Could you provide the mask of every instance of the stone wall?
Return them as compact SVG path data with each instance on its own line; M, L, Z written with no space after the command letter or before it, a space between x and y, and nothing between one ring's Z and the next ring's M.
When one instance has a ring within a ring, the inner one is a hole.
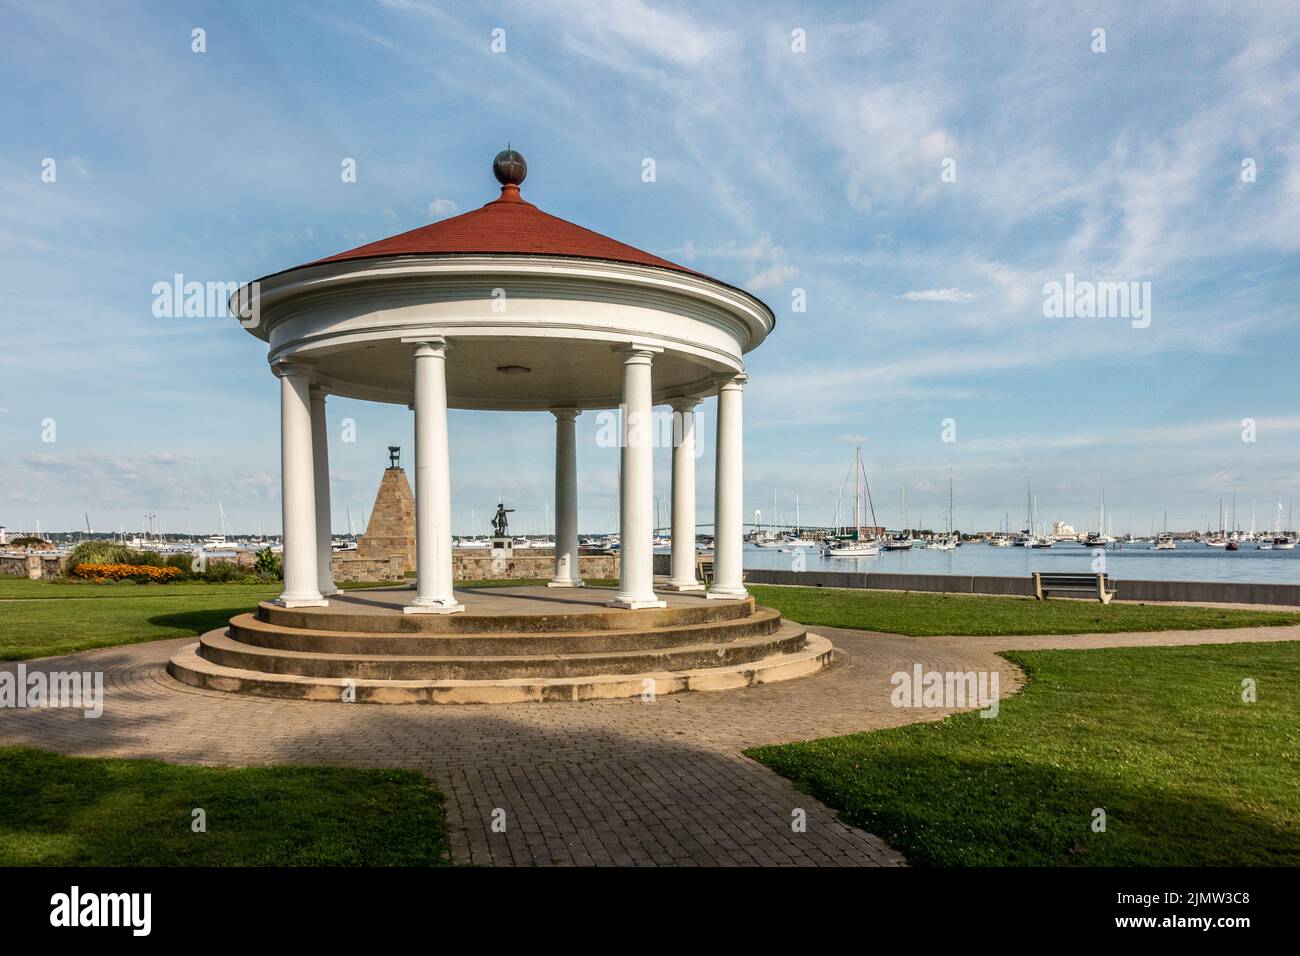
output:
M510 558L493 558L489 549L474 549L453 553L453 576L456 580L549 579L554 575L554 551L549 549L517 549ZM579 574L584 579L616 579L619 573L617 555L579 555Z
M493 558L489 549L465 549L453 553L453 579L457 580L550 579L554 573L554 552L549 549L519 549L509 558ZM365 582L406 579L406 571L414 571L414 564L407 565L404 559L394 556L386 558L364 558L351 554L337 554L333 556L334 581ZM617 579L619 572L617 555L580 555L580 574L584 579L599 580Z
M404 580L407 564L404 558L397 556L382 558L369 558L357 557L355 551L343 554L335 553L332 559L333 579L337 582L369 582L389 580Z
M34 553L32 554L0 555L0 576L19 577L35 580L57 580L63 576L67 561L66 556Z

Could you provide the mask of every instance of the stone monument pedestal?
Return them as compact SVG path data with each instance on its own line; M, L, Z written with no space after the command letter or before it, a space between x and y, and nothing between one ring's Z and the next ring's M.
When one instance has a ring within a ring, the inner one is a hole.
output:
M509 558L513 557L513 542L512 538L504 537L493 537L491 544L491 557L496 558Z

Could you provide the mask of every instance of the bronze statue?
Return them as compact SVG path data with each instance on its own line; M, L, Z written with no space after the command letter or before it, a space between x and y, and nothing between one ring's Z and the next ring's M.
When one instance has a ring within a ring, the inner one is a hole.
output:
M388 450L390 457L390 468L399 468L400 450L400 446L388 446Z
M505 509L503 503L499 503L497 512L492 521L493 530L496 537L504 537L507 535L508 523L507 514L512 513L515 509Z

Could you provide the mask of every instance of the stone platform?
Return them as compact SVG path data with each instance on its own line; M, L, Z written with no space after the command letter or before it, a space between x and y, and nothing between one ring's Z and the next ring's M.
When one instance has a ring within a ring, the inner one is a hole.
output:
M722 690L806 676L826 666L833 653L830 642L751 600L715 601L698 594L662 592L665 608L626 610L606 607L614 590L594 587L561 591L544 587L460 588L455 593L467 610L453 615L403 615L412 593L409 588L356 590L331 596L329 607L287 609L267 602L178 651L167 666L176 679L196 687L269 697L373 703L506 703L586 700L671 694L691 690Z

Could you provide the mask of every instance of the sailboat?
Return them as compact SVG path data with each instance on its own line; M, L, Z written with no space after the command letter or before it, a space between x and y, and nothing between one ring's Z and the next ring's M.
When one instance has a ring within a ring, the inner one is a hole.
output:
M236 550L238 546L234 543L229 541L226 536L226 521L222 505L219 500L218 504L219 516L219 531L208 538L201 547L203 551L211 552Z
M762 511L755 511L755 522L756 528L752 543L761 548L772 548L781 549L787 546L786 536L777 531L777 492L774 488L772 517L768 528L763 528Z
M795 494L796 514L795 533L793 537L788 538L786 543L791 548L797 549L818 547L821 543L817 540L804 537L801 523L799 494Z
M860 447L855 450L855 461L853 466L855 489L854 493L853 526L849 532L823 542L823 554L828 557L852 558L878 556L880 549L876 540L861 538L861 502L862 492L865 487L872 520L872 527L877 527L876 519L864 470L862 465Z
M986 540L987 545L997 547L1007 547L1012 546L1013 542L1009 530L1009 513L1004 517L1004 526L994 535Z
M1030 526L1026 543L1027 548L1044 549L1053 547L1056 539L1037 533L1038 517L1036 493L1030 493Z
M1098 531L1089 533L1083 543L1085 547L1099 547L1104 548L1109 545L1115 543L1115 538L1107 533L1107 528L1104 495L1104 482L1101 487L1099 503L1099 518Z
M888 537L884 543L884 551L898 551L909 550L915 545L911 533L907 506L906 487L905 483L902 487L902 507L904 522L904 530Z
M1289 550L1294 549L1296 545L1296 541L1291 531L1291 508L1287 509L1287 528L1285 532L1275 532L1273 540L1273 549L1278 550ZM1279 501L1278 505L1279 513L1283 508Z
M945 534L934 536L928 544L928 548L936 550L947 551L955 550L958 544L956 536L953 532L953 511L952 478L950 471L949 476L949 498Z
M1224 516L1223 503L1221 498L1219 505L1220 517L1220 528L1217 534L1208 538L1204 542L1206 546L1226 549L1229 543L1224 526Z

